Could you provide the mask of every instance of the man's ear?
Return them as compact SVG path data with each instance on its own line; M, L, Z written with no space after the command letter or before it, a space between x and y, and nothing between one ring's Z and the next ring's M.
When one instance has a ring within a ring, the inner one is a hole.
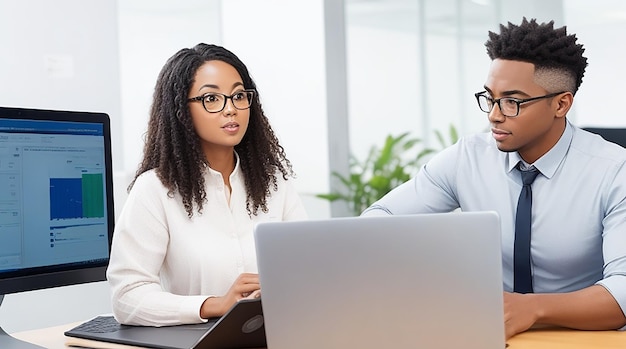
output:
M555 116L560 118L561 117L565 117L571 107L573 103L573 94L570 92L564 92L554 98L553 102L555 105Z

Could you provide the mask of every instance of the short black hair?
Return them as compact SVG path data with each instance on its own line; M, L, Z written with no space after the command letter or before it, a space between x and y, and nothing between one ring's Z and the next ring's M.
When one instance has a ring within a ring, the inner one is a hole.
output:
M575 80L573 95L581 85L587 62L587 58L583 56L584 49L582 44L576 44L577 39L575 35L567 35L566 26L554 30L554 21L538 24L535 18L528 21L525 16L519 26L508 22L508 26L500 25L500 34L489 31L489 39L485 44L489 56L492 60L499 59L522 61L534 64L536 70L545 69L557 69L572 75Z

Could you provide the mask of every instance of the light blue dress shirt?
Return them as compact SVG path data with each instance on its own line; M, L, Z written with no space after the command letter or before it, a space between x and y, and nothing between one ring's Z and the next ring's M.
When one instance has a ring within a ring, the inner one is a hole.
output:
M568 122L565 131L556 145L533 164L541 172L533 183L532 230L531 252L534 292L549 293L574 291L596 284L604 285L626 314L626 149L604 140L598 136L573 126ZM502 227L503 286L505 291L513 291L513 260L515 215L517 202L522 185L520 172L515 167L521 159L517 152L507 153L500 151L490 133L483 133L462 138L454 145L435 155L414 178L396 188L363 212L364 216L386 214L404 214L448 212L459 208L463 211L496 211L500 215Z

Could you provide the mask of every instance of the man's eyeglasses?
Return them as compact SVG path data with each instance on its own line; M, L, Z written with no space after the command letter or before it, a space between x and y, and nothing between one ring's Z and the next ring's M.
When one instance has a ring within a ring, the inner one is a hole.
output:
M212 113L221 112L225 107L228 99L231 100L234 107L239 110L243 110L247 109L251 106L254 96L256 90L241 90L229 96L220 93L212 92L206 93L202 95L188 99L189 102L194 102L201 101L204 108L207 112Z
M495 105L497 104L502 114L507 117L514 117L518 116L520 109L520 105L522 104L541 99L551 98L567 91L564 91L525 99L521 99L510 97L504 97L495 99L490 96L486 90L475 94L479 107L484 113L490 113Z

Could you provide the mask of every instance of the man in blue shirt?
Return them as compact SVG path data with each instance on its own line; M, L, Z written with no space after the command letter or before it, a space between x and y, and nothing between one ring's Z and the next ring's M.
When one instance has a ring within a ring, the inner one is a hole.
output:
M575 35L567 35L565 27L554 29L553 22L538 24L535 20L527 21L525 17L520 25L501 26L499 34L491 32L485 45L492 61L483 91L476 94L479 107L488 114L492 132L465 137L432 158L414 178L393 190L365 211L362 215L446 212L458 209L465 211L497 211L501 217L505 323L507 338L524 331L536 324L547 324L587 330L620 329L626 324L626 150L569 123L566 117L582 79L587 62ZM532 208L529 273L532 285L528 293L514 292L514 271L518 262L514 259L516 208L522 187L521 170L535 168L540 171L532 185Z

